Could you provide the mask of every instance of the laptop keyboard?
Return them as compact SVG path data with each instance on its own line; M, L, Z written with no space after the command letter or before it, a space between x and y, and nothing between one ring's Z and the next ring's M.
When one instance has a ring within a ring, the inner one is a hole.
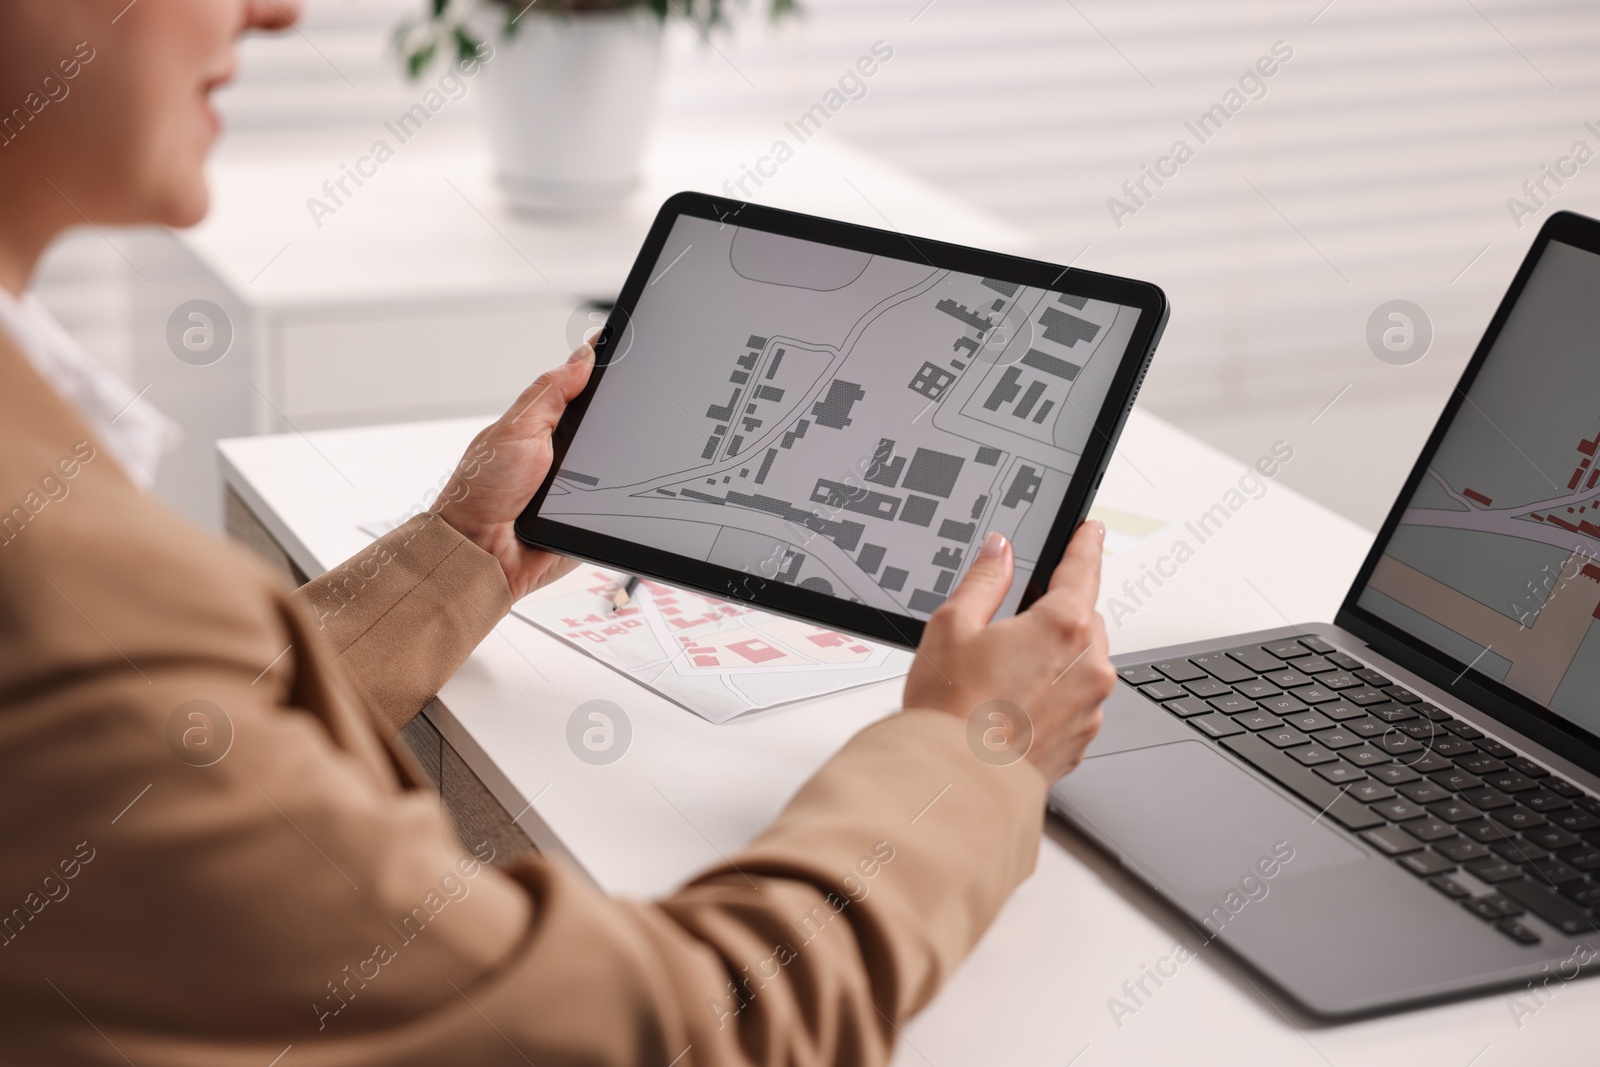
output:
M1265 774L1380 852L1519 944L1539 945L1541 934L1522 921L1529 913L1571 937L1600 929L1600 800L1314 635L1119 669L1121 679L1226 751ZM1460 878L1463 870L1486 890Z

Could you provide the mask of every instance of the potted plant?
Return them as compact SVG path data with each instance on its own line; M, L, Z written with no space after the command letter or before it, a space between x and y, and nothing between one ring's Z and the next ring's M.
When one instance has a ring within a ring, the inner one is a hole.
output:
M637 186L643 150L653 116L664 24L668 17L686 18L704 34L727 22L725 0L430 0L424 17L404 22L396 31L395 44L410 78L417 79L437 59L482 67L491 142L499 183L515 206L532 210L599 209L619 203ZM774 20L797 9L796 0L768 0Z

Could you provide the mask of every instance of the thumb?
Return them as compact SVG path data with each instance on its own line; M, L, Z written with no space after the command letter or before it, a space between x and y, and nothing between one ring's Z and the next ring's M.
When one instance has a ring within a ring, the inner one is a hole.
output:
M947 608L962 627L979 630L992 619L1010 587L1014 570L1014 554L1010 543L1000 532L992 531L987 536L976 559L946 603Z

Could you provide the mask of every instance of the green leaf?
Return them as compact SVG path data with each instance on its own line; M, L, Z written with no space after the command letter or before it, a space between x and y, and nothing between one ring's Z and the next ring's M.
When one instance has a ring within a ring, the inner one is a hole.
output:
M437 41L435 40L410 54L407 58L407 73L413 80L417 79L432 61L437 51Z

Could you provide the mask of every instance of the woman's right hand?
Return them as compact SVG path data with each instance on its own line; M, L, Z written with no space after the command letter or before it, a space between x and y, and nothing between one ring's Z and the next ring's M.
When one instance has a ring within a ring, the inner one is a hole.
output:
M905 687L904 708L937 710L969 720L969 737L986 749L979 754L995 763L1012 762L1024 752L1050 783L1076 767L1102 724L1101 704L1113 690L1117 677L1108 656L1105 623L1096 609L1105 532L1102 524L1092 520L1081 525L1051 578L1047 592L1020 615L991 623L1013 579L1014 559L1010 542L992 532L959 586L930 617Z

